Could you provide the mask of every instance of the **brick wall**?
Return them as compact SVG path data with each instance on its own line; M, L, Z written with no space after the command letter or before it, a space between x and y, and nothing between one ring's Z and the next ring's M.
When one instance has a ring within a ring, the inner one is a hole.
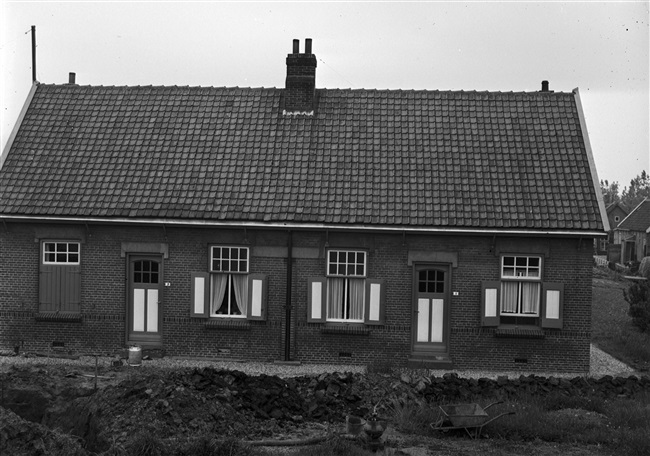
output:
M355 234L312 232L294 232L291 299L291 358L305 362L365 364L379 360L390 360L395 366L406 366L410 354L413 307L413 266L408 264L409 252L446 252L457 258L457 267L451 267L451 289L458 294L450 297L449 353L455 368L546 371L587 371L589 362L591 291L591 241L567 239L533 240L470 236ZM152 243L166 246L163 281L170 285L163 288L163 347L168 355L258 360L284 360L288 232L199 228L99 226L50 226L9 223L0 232L0 347L11 350L17 342L24 351L47 351L54 341L64 343L65 349L80 353L89 352L112 353L126 346L127 252L122 251L124 244ZM563 330L544 330L545 339L498 338L493 329L480 327L480 293L482 280L499 280L500 253L512 250L543 255L543 280L565 284ZM268 281L267 321L252 321L243 329L209 328L204 320L190 317L191 272L208 272L208 244L241 244L245 240L251 248L250 273L266 273ZM334 248L362 248L368 252L368 278L384 280L386 295L385 325L371 327L359 334L328 333L326 324L308 323L308 279L325 275L327 246ZM82 322L35 321L38 305L38 274L40 239L80 239L82 243Z

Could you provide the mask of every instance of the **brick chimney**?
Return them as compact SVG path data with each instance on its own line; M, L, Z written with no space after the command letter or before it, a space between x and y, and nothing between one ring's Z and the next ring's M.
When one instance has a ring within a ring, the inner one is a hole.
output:
M312 45L312 39L305 39L305 53L299 53L299 40L293 39L293 53L288 55L286 60L287 68L287 74L285 86L284 109L284 114L313 114L315 102L315 76L317 63L316 58L311 49Z

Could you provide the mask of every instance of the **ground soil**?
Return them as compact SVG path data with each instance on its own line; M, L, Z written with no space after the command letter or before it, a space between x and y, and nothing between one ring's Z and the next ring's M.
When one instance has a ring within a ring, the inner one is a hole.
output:
M94 368L81 369L68 366L35 365L9 368L6 364L0 373L4 405L0 435L3 441L2 453L15 455L62 454L54 452L65 445L78 447L79 454L100 454L115 446L125 448L136 432L143 431L162 439L210 435L235 438L251 442L289 440L308 440L333 434L344 434L346 413L367 414L380 395L392 390L403 398L418 387L385 375L377 375L370 379L360 374L329 374L311 378L283 379L268 376L252 377L241 373L201 368L177 371L141 369L126 367L98 371L96 390ZM388 419L388 429L382 438L383 454L434 455L516 455L527 454L545 456L568 455L579 456L609 454L600 448L540 442L511 442L487 435L476 441L461 433L420 435L403 434L393 427ZM304 449L294 446L264 446L272 454L293 454ZM368 444L358 437L357 444L363 448ZM61 441L68 435L73 435L68 443ZM55 436L52 429L58 429L63 432ZM9 416L8 407L18 414Z

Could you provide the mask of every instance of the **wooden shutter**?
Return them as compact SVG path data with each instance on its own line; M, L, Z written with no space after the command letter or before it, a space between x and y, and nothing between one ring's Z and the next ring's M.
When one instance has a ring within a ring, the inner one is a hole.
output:
M191 272L191 300L190 313L191 317L202 318L209 318L209 295L210 297L209 288L210 290L209 274L204 272Z
M81 276L81 270L80 266L61 266L61 283L60 287L61 297L61 301L60 310L63 312L80 312Z
M326 320L326 287L327 281L325 277L320 277L318 278L310 278L308 282L308 310L307 321L311 323L324 323Z
M364 313L365 319L365 324L370 325L381 325L385 324L385 282L382 280L375 280L367 279L366 282L365 305Z
M248 311L248 319L253 320L266 320L267 308L267 279L266 275L260 274L250 274L248 280L248 301L247 305Z
M499 311L499 305L500 283L499 281L485 281L481 283L481 325L484 326L494 327L498 326L500 322Z
M61 269L59 266L40 264L39 281L39 312L45 312L58 311L60 308L60 279Z
M562 329L563 325L563 300L564 284L560 283L544 283L542 288L543 290L542 326L544 328L551 328Z

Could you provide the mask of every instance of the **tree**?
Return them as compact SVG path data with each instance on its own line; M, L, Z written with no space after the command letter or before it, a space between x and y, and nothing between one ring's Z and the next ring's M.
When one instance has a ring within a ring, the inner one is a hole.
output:
M619 186L618 182L612 182L611 184L606 180L601 180L600 185L604 200L605 205L607 206L613 203L620 202L619 190Z
M621 202L629 210L633 209L646 198L650 196L650 175L643 169L641 174L632 179L629 188L625 186L619 196L620 185L617 181L610 183L606 180L601 180L600 185L605 205Z
M650 176L643 169L642 173L631 180L629 190L627 187L623 190L621 199L629 208L634 208L647 197L650 197Z

